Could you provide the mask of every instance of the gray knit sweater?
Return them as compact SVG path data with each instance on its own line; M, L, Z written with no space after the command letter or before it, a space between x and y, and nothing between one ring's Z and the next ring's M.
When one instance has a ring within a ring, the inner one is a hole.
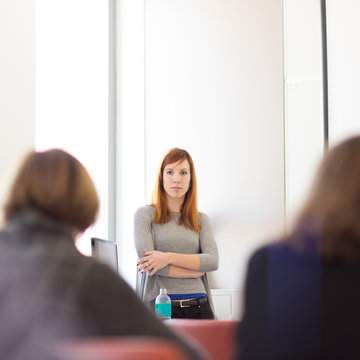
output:
M177 223L181 213L172 212L170 221L164 224L154 224L153 221L155 210L152 206L145 206L138 209L135 215L135 245L139 259L143 257L143 252L154 250L169 252L188 254L198 254L200 258L200 272L205 272L205 275L198 279L184 278L169 278L170 264L161 269L153 277L148 277L147 274L138 272L136 288L138 294L144 302L149 302L157 297L161 288L166 288L169 294L181 294L204 293L208 295L211 306L213 309L210 289L207 277L206 272L218 270L218 252L210 222L208 216L203 213L198 212L198 219L201 229L200 233L188 229L184 226Z
M69 227L35 208L19 211L0 231L0 292L1 296L0 309L0 360L21 360L26 359L47 360L64 358L55 354L54 343L85 338L115 336L125 337L132 336L150 336L174 342L187 352L192 360L199 360L202 356L145 308L128 284L107 266L79 253L76 247Z

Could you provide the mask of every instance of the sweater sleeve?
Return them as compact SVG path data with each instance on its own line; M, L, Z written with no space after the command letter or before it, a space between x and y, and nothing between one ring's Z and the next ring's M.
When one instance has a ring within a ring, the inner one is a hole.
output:
M199 212L199 217L201 229L200 234L200 245L201 253L199 254L200 260L200 267L199 272L205 272L214 271L218 269L218 251L214 236L209 217L205 214Z
M156 250L153 236L152 227L152 223L154 212L153 208L150 206L145 206L138 209L134 217L134 235L135 245L138 257L140 259L144 256L143 253L146 252ZM163 268L157 271L157 275L161 276L168 277L171 265L168 265Z

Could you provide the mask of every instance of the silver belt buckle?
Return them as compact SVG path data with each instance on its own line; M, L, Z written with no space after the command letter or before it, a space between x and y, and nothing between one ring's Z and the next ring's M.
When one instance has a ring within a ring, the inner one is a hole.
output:
M181 308L185 308L190 307L190 303L187 305L183 305L183 303L184 301L188 301L190 300L180 300L180 306Z

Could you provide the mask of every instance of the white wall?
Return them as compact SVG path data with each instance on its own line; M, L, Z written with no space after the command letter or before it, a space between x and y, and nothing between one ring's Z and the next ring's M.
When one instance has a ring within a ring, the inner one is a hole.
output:
M126 9L133 14L136 24L127 18L128 27L119 24L118 37L126 39L139 28L139 35L134 37L138 49L133 42L131 49L120 43L118 61L121 71L118 79L121 91L119 95L118 124L122 130L121 139L129 138L133 132L127 123L135 120L138 136L118 153L136 162L119 172L126 198L120 198L122 208L132 209L149 202L155 175L160 159L169 148L176 146L187 149L191 153L196 166L199 189L199 209L209 215L212 221L220 254L220 269L211 277L214 288L241 288L248 256L255 247L283 230L284 206L284 157L283 100L282 1L254 0L185 0L178 1L154 0L145 2L145 8L141 10L142 2L132 1L132 5L123 0L117 13L122 17ZM120 213L121 232L128 228L124 250L133 246L131 223L123 221ZM134 261L127 252L123 257L123 269L130 276L135 273ZM121 73L127 80L130 74L137 75L128 84L129 93L122 82ZM123 106L129 110L133 99L139 100L133 112L125 112ZM123 209L123 216L132 221L133 212L126 215ZM128 50L133 55L134 68L129 60ZM134 13L135 3L139 5L140 12ZM145 194L140 184L144 181L145 176ZM131 180L137 185L132 189ZM135 150L139 145L140 153ZM134 82L138 85L134 91Z
M360 14L360 4L358 0L343 0L339 1L331 0L327 0L328 61L329 101L329 143L332 145L351 135L360 134L359 86L360 78L359 64L360 62L360 44L359 40L360 30L359 18Z
M35 141L35 0L1 0L0 5L0 129L0 206L2 207L7 188L18 165L18 161L22 158L24 151L34 147Z

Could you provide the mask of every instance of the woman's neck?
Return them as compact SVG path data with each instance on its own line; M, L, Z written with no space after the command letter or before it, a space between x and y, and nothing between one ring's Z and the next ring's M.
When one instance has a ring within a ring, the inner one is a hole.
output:
M169 198L167 199L167 203L168 209L172 212L180 212L183 204L184 199L174 199Z

